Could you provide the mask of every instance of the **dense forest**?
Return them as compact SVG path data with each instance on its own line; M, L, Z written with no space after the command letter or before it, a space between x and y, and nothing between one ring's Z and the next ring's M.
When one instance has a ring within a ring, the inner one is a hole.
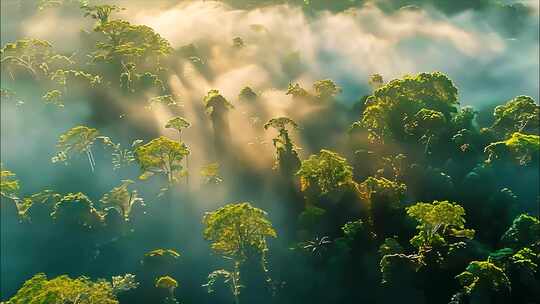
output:
M123 0L1 0L1 261L0 302L7 304L204 304L289 303L540 304L540 198L539 1L453 0L229 0L223 1Z

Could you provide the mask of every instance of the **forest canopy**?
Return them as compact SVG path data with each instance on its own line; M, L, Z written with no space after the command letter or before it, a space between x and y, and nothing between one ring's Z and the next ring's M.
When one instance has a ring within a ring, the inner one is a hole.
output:
M296 303L382 303L477 304L536 303L540 297L540 140L538 4L533 1L336 0L110 1L92 0L9 0L1 2L1 170L0 183L1 243L0 300L1 304Z

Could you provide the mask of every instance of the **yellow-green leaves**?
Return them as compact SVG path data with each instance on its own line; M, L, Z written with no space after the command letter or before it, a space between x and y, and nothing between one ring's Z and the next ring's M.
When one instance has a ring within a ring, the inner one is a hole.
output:
M50 42L44 40L34 39L23 39L4 45L0 50L0 61L2 70L7 69L12 77L17 70L21 69L29 73L34 77L38 77L41 74L47 74L48 72L47 63L50 59L52 55L52 46Z
M540 107L531 97L525 96L517 96L517 97L507 102L506 104L497 106L494 111L494 116L495 120L491 128L502 137L510 136L514 132L538 134L540 123Z
M144 201L142 198L138 197L138 192L135 190L129 191L128 187L135 182L129 180L124 180L119 186L115 187L110 191L104 195L100 202L104 204L109 205L115 208L119 209L124 217L128 218L131 210L131 206L136 203L143 203Z
M341 189L344 186L353 184L352 176L353 178L352 168L345 158L334 152L322 149L318 155L312 155L306 160L302 161L300 169L297 174L300 178L302 191L313 190L320 194L324 194Z
M135 151L135 155L143 173L140 177L141 179L145 179L157 173L165 175L170 183L178 182L182 176L183 172L181 163L185 156L189 155L189 151L183 143L171 140L165 137L161 136L144 145L137 147Z
M12 172L3 168L3 165L0 170L0 196L11 198L14 198L18 194L20 186L15 174Z
M252 254L263 254L267 248L266 238L271 237L277 237L276 233L267 217L267 213L262 210L251 206L248 202L231 204L227 205L212 212L206 213L203 219L203 223L205 227L203 234L204 238L211 242L212 249L217 253L236 260L241 261L247 258Z
M509 228L504 234L501 239L502 243L509 247L516 249L531 245L537 242L540 242L540 221L536 218L532 216L526 214L522 214L515 218L512 224Z
M201 168L200 173L203 179L203 183L206 184L220 184L223 180L221 176L220 175L220 167L219 163L211 163L207 165L206 165Z
M93 204L87 196L82 193L69 193L63 197L60 201L55 204L53 213L50 215L57 221L68 227L75 228L93 229L94 228L101 224L101 217L97 210L94 208Z
M401 79L396 79L375 90L373 94L367 98L364 110L360 124L369 131L369 138L373 141L383 141L387 138L391 138L397 140L402 140L405 134L404 123L406 120L411 118L423 108L441 113L444 117L449 118L451 113L457 112L457 89L446 75L436 72L434 73L423 73L413 76L406 76ZM419 119L432 117L427 113L421 113ZM431 118L427 121L433 121Z
M99 136L99 131L96 129L83 126L76 126L60 136L56 146L58 151L58 153L51 159L53 163L60 162L67 163L72 156L83 153L87 155L92 171L95 169L95 162L91 151L91 147Z
M417 227L419 233L411 239L411 244L418 248L422 248L446 244L445 237L450 236L472 239L474 236L474 230L469 229L465 229L465 210L457 204L446 201L435 201L432 203L419 203L407 208L407 214L419 223Z
M179 131L177 132L181 133L183 129L188 128L192 125L185 119L182 117L178 116L171 119L166 123L165 128L173 129Z
M268 121L263 127L267 130L271 127L281 132L282 130L286 130L288 126L290 126L295 129L298 128L298 124L293 120L287 117L276 117L278 118L273 118Z
M203 102L206 109L206 111L208 115L212 115L217 112L221 112L231 108L233 108L232 104L227 101L220 93L219 91L214 89L215 90L210 90L207 94L203 99Z
M298 128L297 123L291 119L286 117L277 117L269 120L263 127L267 130L272 127L280 133L277 137L273 139L273 144L276 149L276 160L274 168L279 168L282 174L287 176L292 175L297 171L300 166L300 161L295 146L290 138L288 128L289 126L294 129Z
M510 158L514 160L521 165L525 166L534 163L538 162L540 150L540 136L536 135L519 133L515 132L506 140L492 143L485 148L485 151L488 155L487 163L491 163L498 160L502 160Z
M144 59L145 57L149 57L155 60L159 60L159 57L169 54L172 50L172 48L167 40L163 38L150 27L143 25L133 25L126 21L122 20L113 20L97 25L94 31L103 33L108 39L97 43L97 50L93 55L94 61L110 61L116 58L123 58L125 62L139 61Z
M464 272L456 276L460 283L468 294L470 294L479 291L487 291L492 290L497 291L510 290L510 282L503 270L492 263L488 261L472 261Z
M258 97L257 93L255 93L251 87L247 86L240 91L239 95L239 99L240 101L251 102L255 101Z
M30 304L57 303L98 304L118 304L118 301L109 282L102 280L95 282L86 277L81 277L73 279L65 275L57 277L52 279L48 279L45 274L38 274L25 282L21 289L6 303L13 304Z
M97 5L93 6L87 5L82 5L81 8L85 12L84 16L86 17L90 17L100 22L100 24L103 24L109 21L109 19L110 15L114 12L118 12L122 10L124 10L124 8L119 7L116 5Z
M170 289L174 289L178 287L178 282L173 278L169 276L162 276L164 277L160 277L156 280L155 287L157 288Z
M326 100L332 98L336 96L342 92L342 89L336 85L336 83L330 79L326 79L324 80L320 80L316 81L313 85L313 88L317 97L322 100Z

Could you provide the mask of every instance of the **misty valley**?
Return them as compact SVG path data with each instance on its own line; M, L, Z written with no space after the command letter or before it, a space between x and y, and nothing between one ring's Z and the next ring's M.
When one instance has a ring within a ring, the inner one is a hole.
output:
M538 0L151 0L1 0L1 49L0 304L350 304L354 303L469 304L540 304L540 13Z

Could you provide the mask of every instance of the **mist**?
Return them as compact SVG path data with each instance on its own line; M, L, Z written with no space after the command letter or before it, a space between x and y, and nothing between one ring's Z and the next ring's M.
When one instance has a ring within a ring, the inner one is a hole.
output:
M191 203L176 206L172 214L158 214L174 224L152 227L166 230L168 244L186 250L186 260L199 263L196 271L203 273L220 261L206 252L207 244L189 234L201 235L200 215L227 203L237 201L254 201L267 208L280 233L285 233L285 210L290 198L274 189L273 176L267 176L275 162L275 149L271 142L277 132L262 127L271 118L285 116L299 122L300 128L290 132L302 160L324 148L331 148L348 156L346 130L361 114L356 106L362 98L373 93L367 78L373 74L381 74L386 82L410 74L439 71L447 75L459 90L459 102L486 111L519 95L527 95L539 102L540 62L538 1L523 2L531 12L518 29L509 34L502 19L493 11L466 10L451 14L444 13L431 6L411 7L389 11L371 2L339 12L323 11L311 12L292 4L268 5L250 9L234 7L218 1L108 1L126 9L112 16L150 27L170 42L175 51L167 72L167 84L180 101L178 107L135 103L110 88L67 100L64 109L42 104L40 89L15 81L12 87L21 103L2 100L1 135L1 160L22 182L22 193L26 195L53 187L60 193L85 192L95 203L125 175L138 176L137 168L111 173L111 160L103 147L97 147L96 170L91 173L84 158L76 159L68 166L50 163L58 136L76 125L87 125L127 147L136 139L148 140L160 135L177 138L176 131L164 128L170 118L180 115L193 124L181 137L190 149L190 184L175 189L171 195L176 201ZM13 1L2 1L2 44L27 37L49 40L61 54L79 54L85 47L81 30L92 31L93 20L83 17L77 5L37 10ZM212 124L205 112L202 100L210 89L217 89L235 107L227 113L231 131L229 150L233 151L235 163L223 167L224 182L207 192L199 169L218 160L214 150ZM343 91L332 104L315 104L286 95L288 85L298 83L311 93L313 83L322 79L332 79ZM33 253L21 252L10 261L11 269L22 267L23 271L12 278L2 270L3 292L13 293L35 265L23 261ZM137 181L136 186L149 204L156 200L157 183ZM149 248L129 248L122 243L120 251L126 254L123 270ZM239 100L238 94L247 85L258 94L257 104L250 104ZM188 287L197 288L202 284L187 273L180 274ZM197 60L183 54L187 50L195 50ZM240 37L244 45L237 47L232 41ZM198 291L190 297L196 298L205 291ZM13 82L2 79L2 87ZM108 115L119 119L98 119ZM330 109L338 114L328 117ZM277 207L274 201L285 202Z

